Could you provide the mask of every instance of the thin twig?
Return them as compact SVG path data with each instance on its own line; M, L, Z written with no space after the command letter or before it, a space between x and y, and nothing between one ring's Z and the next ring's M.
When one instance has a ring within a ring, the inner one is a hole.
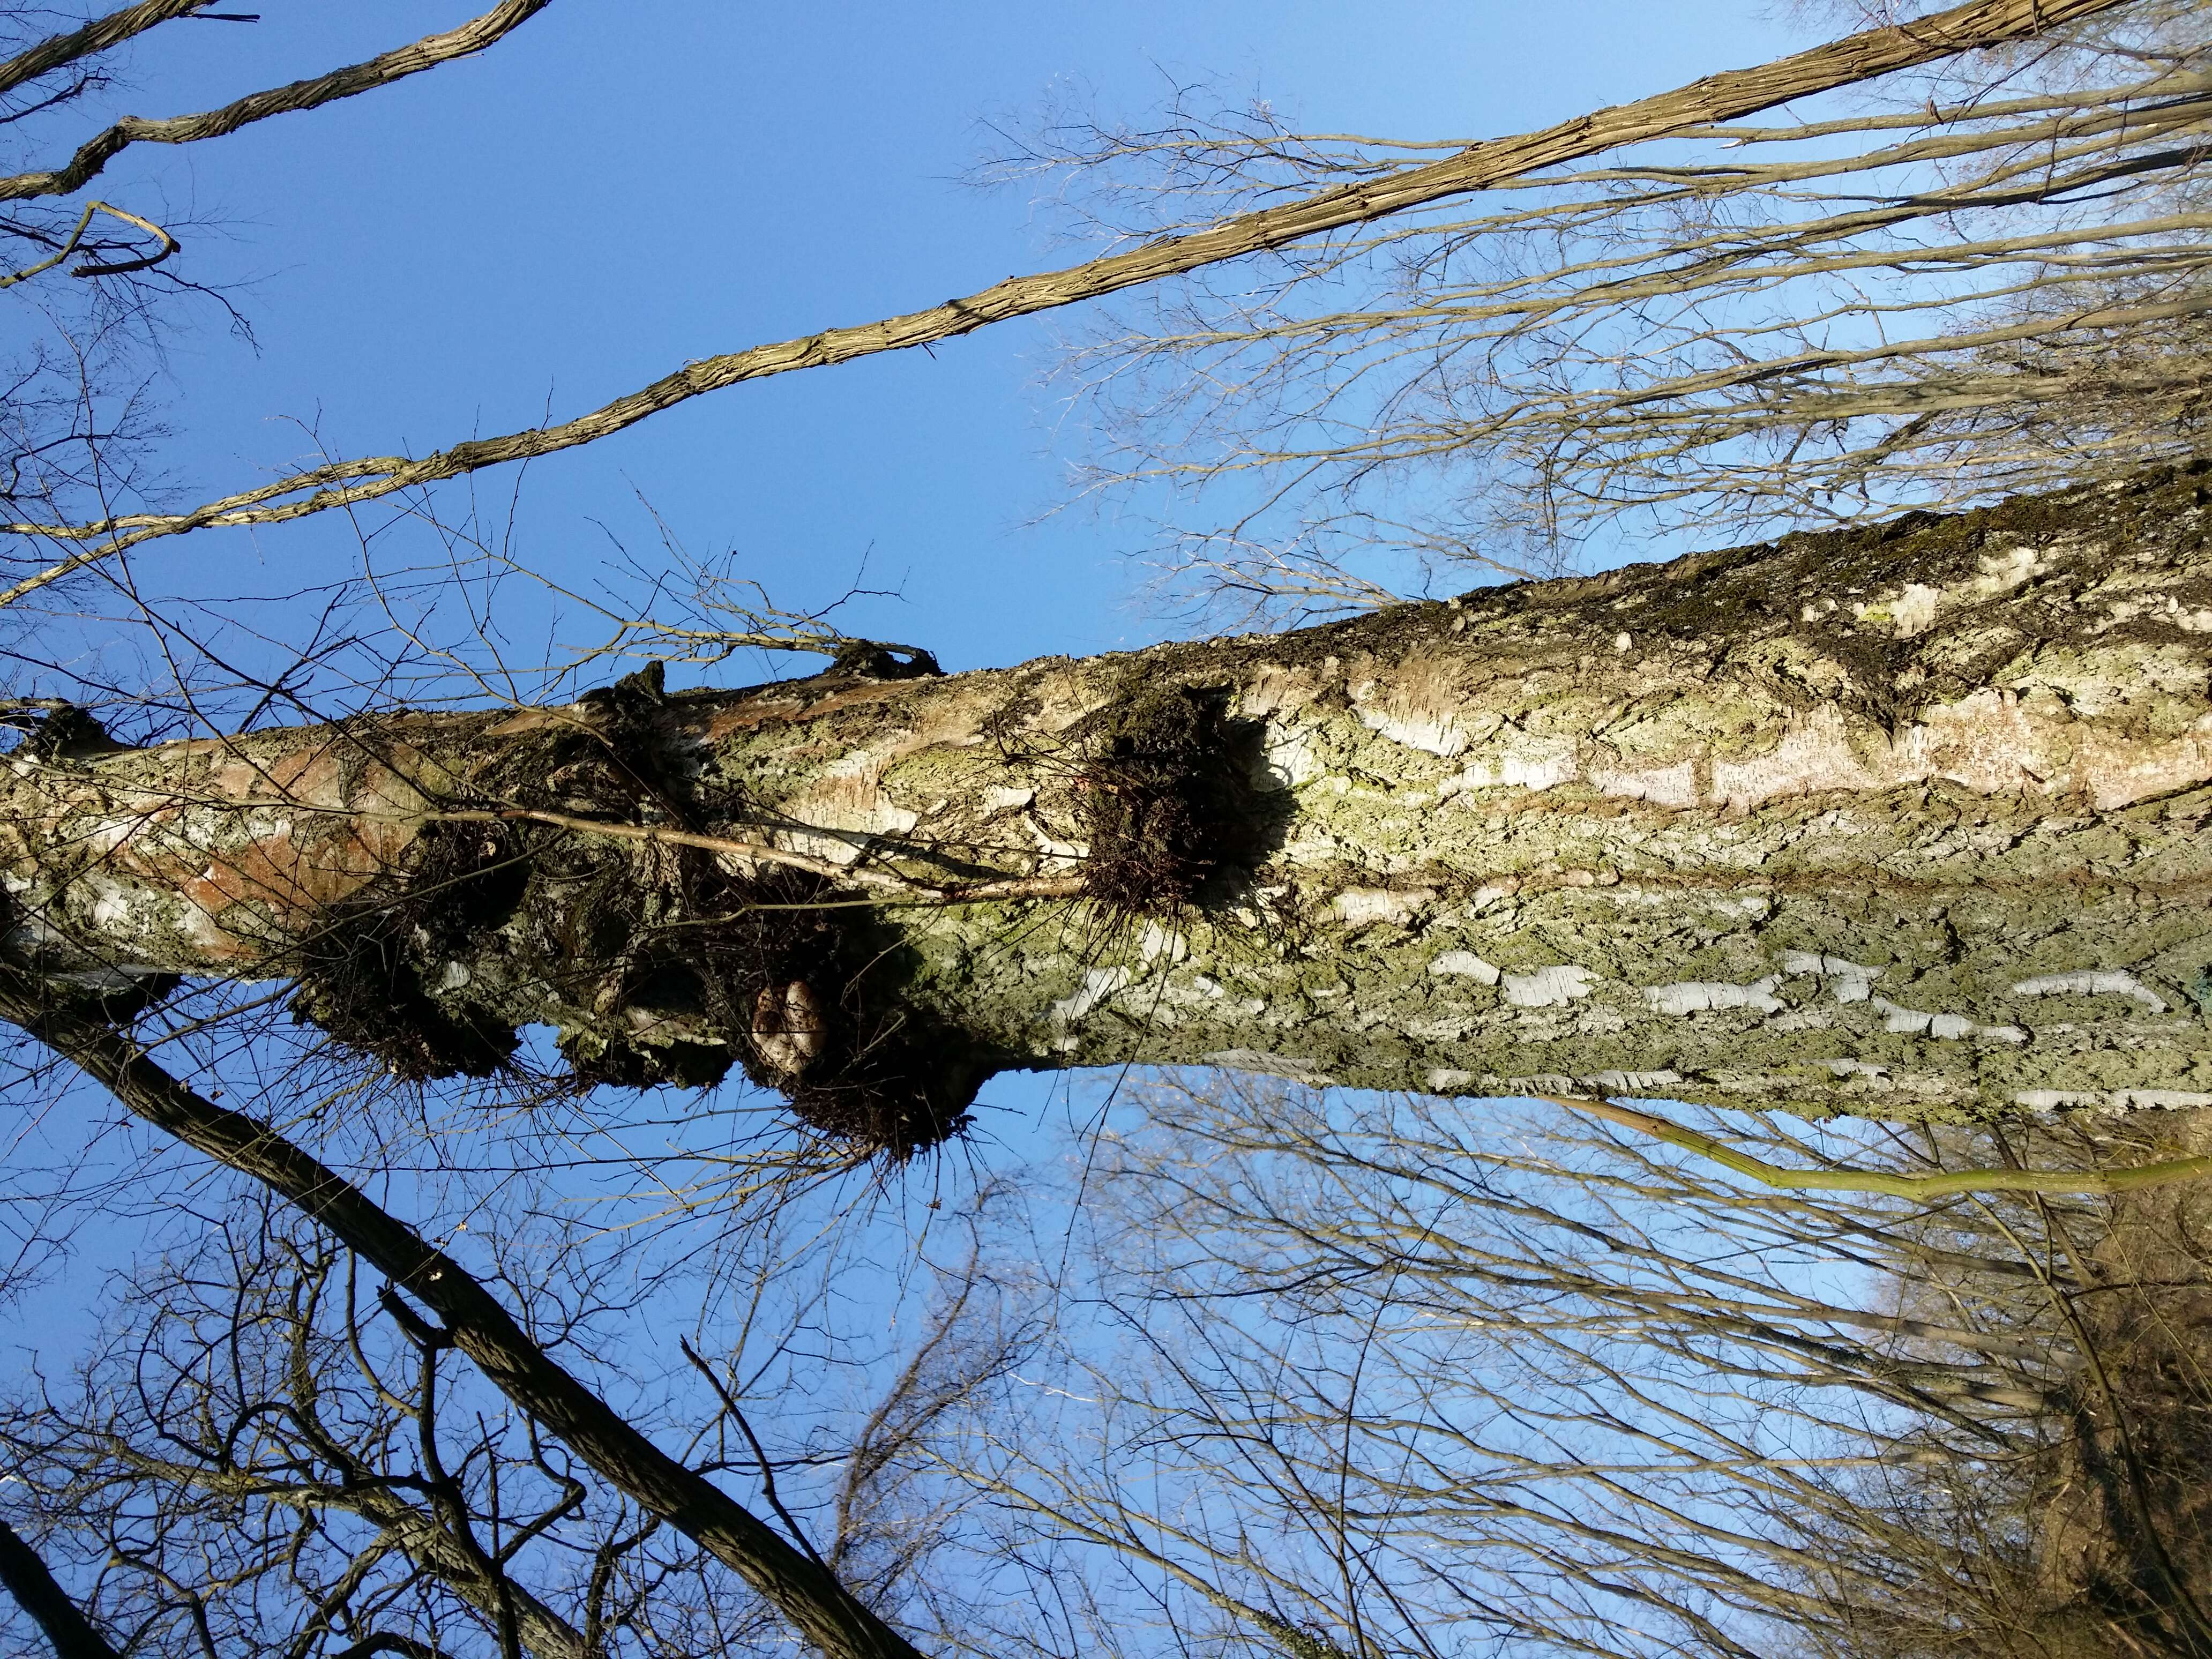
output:
M679 1336L679 1348L689 1361L706 1379L744 1437L753 1454L761 1474L763 1497L775 1513L781 1519L794 1542L818 1564L822 1559L802 1527L781 1500L775 1486L773 1466L734 1396L701 1355L691 1346L687 1338Z
M1919 1176L1856 1170L1800 1170L1767 1163L1713 1137L1610 1100L1546 1095L1532 1097L1611 1121L1700 1155L1777 1189L1875 1193L1912 1200L1985 1191L2019 1191L2055 1195L2107 1195L2212 1174L2212 1154L2164 1161L2120 1170L2081 1171L1984 1169L1942 1172Z

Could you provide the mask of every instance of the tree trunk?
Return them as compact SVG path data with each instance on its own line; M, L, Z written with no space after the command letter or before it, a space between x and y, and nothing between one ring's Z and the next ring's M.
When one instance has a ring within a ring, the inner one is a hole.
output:
M850 670L740 690L665 693L646 674L564 708L387 716L78 757L34 739L10 760L0 833L15 946L64 997L115 997L150 974L295 978L301 1012L410 1076L495 1068L525 1024L550 1024L584 1080L706 1082L737 1060L821 1126L908 1149L941 1135L998 1070L1143 1061L1239 1066L1364 1086L1468 1094L1590 1091L1892 1116L1946 1116L2025 1108L2212 1105L2211 568L2197 473L1565 580L1498 588L1310 629L933 678L883 679Z

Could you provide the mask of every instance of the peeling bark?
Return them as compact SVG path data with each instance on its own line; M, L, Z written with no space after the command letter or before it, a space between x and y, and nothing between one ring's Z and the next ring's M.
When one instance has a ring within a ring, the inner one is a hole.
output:
M702 1082L736 1060L834 1128L845 1090L919 1146L953 1123L984 1078L1009 1067L1196 1062L1437 1093L1596 1092L1898 1116L2212 1103L2212 571L2200 474L2185 471L1938 520L1929 515L1582 579L1498 588L1313 629L915 681L833 674L740 690L664 694L645 676L566 708L392 716L64 761L11 757L0 812L0 868L15 905L14 948L80 995L151 973L303 977L302 1006L341 1030L330 964L374 957L372 992L434 1030L402 1068L482 1069L516 1025L551 1024L586 1077Z

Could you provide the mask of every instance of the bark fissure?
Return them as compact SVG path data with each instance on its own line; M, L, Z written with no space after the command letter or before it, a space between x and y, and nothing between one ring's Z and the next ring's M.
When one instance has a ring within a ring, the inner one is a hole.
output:
M375 948L434 1041L402 1064L422 1074L493 1065L516 1026L549 1024L589 1080L704 1082L739 1064L822 1124L909 1152L951 1130L989 1074L1014 1066L1197 1062L1447 1093L1607 1093L1906 1116L2057 1108L2212 1104L2211 572L2199 475L2185 471L1942 519L1928 516L1560 582L1517 585L1316 629L934 678L880 680L848 671L741 690L667 693L646 676L568 708L393 717L66 760L10 757L0 843L19 952L80 988L147 972L306 977L302 1006L344 1034L306 963L332 934Z

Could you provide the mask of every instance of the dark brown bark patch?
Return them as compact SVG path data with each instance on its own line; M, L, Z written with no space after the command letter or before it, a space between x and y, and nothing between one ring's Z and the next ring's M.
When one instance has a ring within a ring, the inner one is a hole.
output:
M593 914L580 928L597 959L575 963L580 982L600 975L593 1002L605 1005L606 1019L566 1033L560 1045L579 1085L710 1087L737 1063L754 1083L782 1094L799 1120L868 1155L902 1161L942 1143L967 1127L969 1105L999 1059L973 1054L973 1044L901 1006L898 988L904 969L897 946L860 910L824 906L835 895L820 878L783 870L733 877L707 855L686 851L675 863L672 892L650 893L635 881L605 881L586 906Z
M1267 853L1272 818L1255 781L1259 766L1260 724L1229 719L1226 694L1208 689L1141 683L1095 719L1076 782L1088 852L1084 868L1086 894L1113 915L1169 917L1206 899L1217 878L1258 865Z
M290 1005L295 1018L319 1027L343 1046L380 1060L395 1075L413 1082L459 1075L489 1076L504 1067L520 1041L514 1024L494 1010L432 994L423 979L426 968L459 954L514 911L527 887L528 854L519 836L497 825L427 826L410 847L411 866L325 913L322 922L295 948L293 969L298 988Z

